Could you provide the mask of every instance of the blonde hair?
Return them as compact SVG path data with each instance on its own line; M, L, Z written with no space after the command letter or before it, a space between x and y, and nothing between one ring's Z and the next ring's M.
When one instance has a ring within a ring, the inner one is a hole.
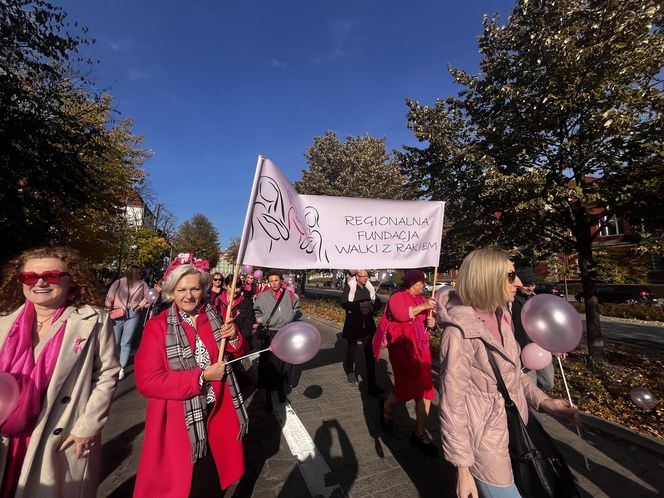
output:
M459 270L457 281L457 292L464 305L487 311L491 311L504 306L506 302L505 287L507 276L505 263L512 258L507 251L494 247L485 247L471 252L464 259Z
M205 291L210 287L211 277L209 273L190 264L187 264L178 266L171 271L165 279L162 285L162 297L164 301L173 301L173 291L180 280L187 275L198 274L200 277L200 286Z

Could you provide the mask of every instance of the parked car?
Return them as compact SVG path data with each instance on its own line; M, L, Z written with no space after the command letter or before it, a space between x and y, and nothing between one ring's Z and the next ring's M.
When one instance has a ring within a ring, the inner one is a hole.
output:
M447 282L437 282L435 287L436 291L436 292L445 286L449 286L451 284ZM428 282L425 286L424 291L428 293L431 293L433 289L433 284L429 283Z
M651 304L657 304L658 300L652 291L646 287L639 285L605 284L597 284L597 297L599 303ZM583 293L581 292L575 295L575 299L579 302L584 302Z
M550 294L558 296L563 298L566 296L565 292L564 287L557 284L549 283L541 283L535 285L535 291L534 289L535 294Z

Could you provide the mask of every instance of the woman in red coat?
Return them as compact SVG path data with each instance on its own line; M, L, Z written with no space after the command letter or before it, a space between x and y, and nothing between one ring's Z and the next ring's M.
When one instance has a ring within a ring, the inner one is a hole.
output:
M173 306L147 322L135 361L136 384L139 391L149 399L146 416L145 433L134 493L136 497L182 498L197 496L223 496L223 490L240 479L244 471L243 453L241 437L246 429L247 417L231 367L220 360L218 343L224 338L228 340L227 355L240 356L246 349L243 339L232 323L221 325L218 317L211 306L202 306L202 299L210 283L210 277L202 261L190 258L194 264L182 264L179 257L169 268L163 287L164 297L173 299Z
M390 297L385 311L389 324L386 334L390 361L394 373L395 383L392 391L382 407L381 424L389 431L392 427L392 410L395 405L411 400L416 400L416 425L409 442L429 456L437 456L437 451L425 427L431 401L435 397L432 379L428 329L435 328L435 318L428 318L428 313L435 305L435 300L422 297L426 275L422 271L412 270L404 275L401 288Z

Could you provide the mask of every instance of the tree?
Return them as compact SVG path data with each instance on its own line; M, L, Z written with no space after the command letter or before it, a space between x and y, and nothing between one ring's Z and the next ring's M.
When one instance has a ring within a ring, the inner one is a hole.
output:
M302 170L302 178L294 184L300 194L374 198L401 199L405 197L404 178L396 164L386 149L384 138L375 138L368 134L364 136L347 136L345 142L340 142L335 132L329 130L322 136L314 137L314 143L305 154L309 169Z
M70 26L62 9L41 0L13 0L3 3L0 19L0 182L3 186L0 196L0 237L13 243L0 246L0 261L30 246L54 243L80 244L96 261L105 258L94 249L105 250L117 241L117 218L124 195L133 185L142 181L143 172L139 167L149 154L142 149L142 137L131 134L131 120L114 122L110 95L96 95L89 91L89 84L76 65L91 62L82 60L78 53L79 46L90 42L78 34L69 33L78 26ZM85 243L94 240L96 244Z
M189 252L194 253L197 258L205 259L210 263L210 267L214 267L218 261L219 255L219 233L210 221L205 215L199 213L194 215L191 219L183 222L178 229L173 240L173 246L176 253Z
M226 260L235 264L238 256L240 243L240 239L241 238L237 237L232 238L228 247L226 251L226 255L225 256Z
M141 227L128 227L126 237L125 244L128 249L125 259L123 263L125 267L133 264L145 268L156 269L160 268L163 262L163 258L167 253L169 246L165 238L159 235L153 230L142 225Z
M451 201L446 214L452 222L445 248L457 243L464 250L491 242L505 245L537 258L551 253L576 251L583 284L589 352L594 359L605 360L596 293L596 267L591 244L600 232L595 228L614 215L646 221L662 215L664 188L664 101L662 71L664 61L663 8L658 0L587 1L573 0L519 0L507 23L500 26L496 17L484 20L484 30L479 40L481 59L478 76L450 67L450 72L462 89L457 96L438 101L430 108L409 99L408 125L420 141L428 143L422 148L406 147L400 160L413 184L422 187L428 195Z

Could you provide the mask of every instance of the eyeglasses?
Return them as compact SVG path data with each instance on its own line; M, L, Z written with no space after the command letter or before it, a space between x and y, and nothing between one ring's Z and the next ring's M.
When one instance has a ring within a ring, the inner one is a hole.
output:
M214 278L211 280L216 281L222 281L222 279L220 278Z
M515 279L516 279L517 275L516 271L512 271L507 273L508 281L510 283L514 283Z
M28 285L35 285L40 278L45 282L51 284L59 284L62 277L71 275L69 272L62 272L58 270L50 270L39 274L32 272L21 272L18 274L18 278L21 283Z

